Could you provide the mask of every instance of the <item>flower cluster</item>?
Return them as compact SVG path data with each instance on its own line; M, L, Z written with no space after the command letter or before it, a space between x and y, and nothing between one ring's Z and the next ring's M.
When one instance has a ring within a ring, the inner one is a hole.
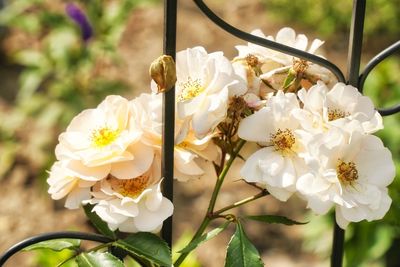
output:
M369 98L362 95L355 87L338 82L326 69L298 59L250 43L246 46L238 46L239 59L249 61L249 56L256 59L257 65L247 64L247 80L254 88L254 81L257 77L275 92L266 97L265 103L259 103L260 94L252 99L258 100L257 110L251 115L243 119L239 126L238 134L241 139L258 143L260 148L247 159L241 171L241 176L248 182L254 182L264 187L279 200L285 201L295 193L306 200L309 208L318 214L325 214L335 205L336 220L340 227L345 228L349 222L357 222L365 219L369 221L381 219L389 209L391 202L387 188L395 176L395 170L390 151L384 147L380 139L372 134L383 128L382 119ZM276 35L276 41L313 54L323 42L315 39L307 50L308 39L303 35L296 35L291 28L284 28ZM252 33L265 38L261 31L257 30ZM263 68L274 66L272 70L263 71Z
M162 100L161 95L151 94L143 94L131 101L119 96L108 96L96 109L89 109L82 112L72 120L66 131L59 136L59 143L56 147L56 156L58 161L52 167L48 178L49 192L54 200L66 197L65 208L76 209L82 204L90 204L94 205L93 209L108 225L110 229L128 232L148 231L155 232L159 230L164 220L172 215L173 209L172 203L162 195L160 185L162 181L161 172L161 133L162 127L161 110ZM186 129L183 123L176 123L177 132L174 163L174 171L178 180L184 181L201 176L204 172L200 167L197 159L199 154L210 162L218 157L218 148L210 142L212 136L208 135L201 139L194 138L194 134Z
M393 180L395 173L390 151L384 147L379 138L370 134L383 127L381 119L368 98L360 94L356 88L338 82L330 91L324 83L319 82L307 90L302 88L297 94L280 92L268 99L266 106L243 120L239 127L238 135L243 139L259 143L261 148L249 157L241 170L241 174L246 181L262 184L273 195L284 202L295 192L308 201L308 206L318 214L325 214L332 206L336 206L336 221L344 229L350 221L357 222L364 219L371 220L381 219L388 210L391 202L387 192L387 187Z
M244 180L263 187L280 200L285 201L295 193L305 199L312 210L319 214L326 213L331 207L336 206L337 223L344 228L351 221L380 219L388 211L391 201L386 189L394 178L394 168L390 153L378 138L371 134L382 128L382 119L369 98L360 94L356 88L339 82L327 69L297 58L249 43L247 46L237 46L238 56L230 61L221 52L209 53L202 47L195 47L176 53L176 102L174 176L179 181L187 181L207 174L205 164L213 165L218 175L225 163L226 155L230 153L239 139L257 143L257 149L244 163L240 173ZM172 203L161 195L160 184L162 180L160 171L161 151L161 109L162 101L154 81L151 85L153 93L143 94L130 101L118 96L108 96L97 108L85 110L72 120L66 131L60 135L56 151L57 162L52 167L48 181L52 198L59 199L66 197L66 208L77 208L82 204L92 204L94 210L108 225L110 229L128 232L148 231L157 232L164 221L173 211ZM258 29L253 34L315 54L323 42L315 39L308 48L308 39L303 35L297 35L290 27L278 31L276 38L265 35Z

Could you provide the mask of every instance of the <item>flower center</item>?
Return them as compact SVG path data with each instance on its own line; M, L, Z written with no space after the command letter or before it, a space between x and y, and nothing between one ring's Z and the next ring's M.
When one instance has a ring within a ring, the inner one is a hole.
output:
M350 114L339 109L329 109L328 107L328 121L331 121L336 120L341 118L345 118L345 117L350 115Z
M260 63L257 57L251 54L248 54L245 58L246 62L249 66L255 68L253 67L257 67Z
M345 162L340 159L339 159L337 163L336 170L338 178L342 184L346 185L350 185L355 181L358 179L358 172L355 163L350 161L351 162Z
M278 129L276 133L275 134L271 134L270 138L270 142L273 143L274 147L276 151L285 152L289 152L295 143L295 138L291 130L287 129L284 130Z
M144 174L133 179L118 179L112 176L108 177L107 179L109 182L113 190L117 192L126 197L129 197L134 198L140 195L146 188L148 186L149 176Z
M118 136L119 135L119 131L110 129L107 125L105 127L93 130L92 134L91 135L92 144L96 147L103 147L108 145L114 141Z
M293 59L293 70L297 73L304 73L307 69L309 66L308 62L306 60L300 59Z
M180 85L182 89L182 90L179 96L178 97L178 101L184 101L192 99L197 96L202 92L204 91L204 87L201 84L201 83L200 79L197 79L193 80L189 77L187 81L185 83L181 83Z
M190 144L186 141L182 141L182 142L174 146L178 148L186 149L188 148Z

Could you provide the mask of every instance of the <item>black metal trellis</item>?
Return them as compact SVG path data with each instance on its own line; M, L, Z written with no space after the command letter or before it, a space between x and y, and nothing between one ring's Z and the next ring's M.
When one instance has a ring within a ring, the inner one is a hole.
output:
M174 151L175 139L174 135L175 119L175 90L174 87L163 94L163 117L162 115L163 123L162 156L162 176L164 179L163 194L173 202L173 180L174 158ZM176 50L177 0L164 0L164 54L172 56L175 60ZM162 236L171 248L172 244L172 215L164 223L162 230Z
M362 93L364 84L369 74L378 64L391 55L398 51L400 51L400 41L398 41L388 47L381 52L372 59L369 62L366 66L364 70L359 77L358 86L359 87ZM394 114L400 112L400 104L399 104L389 108L378 108L378 110L382 116L386 116Z
M210 20L223 29L233 35L243 40L310 61L327 68L336 76L339 81L347 83L357 87L362 92L364 83L371 71L382 61L389 56L400 50L400 40L393 44L374 57L366 66L363 72L359 75L366 0L353 0L353 10L349 44L348 65L347 80L339 68L334 64L322 58L312 54L249 34L234 27L226 22L217 15L201 0L193 0L198 7ZM164 178L164 195L172 201L173 199L173 184L174 138L175 96L174 88L163 95L163 120L164 124L163 128L162 165L162 174ZM61 238L75 238L105 243L114 241L106 236L94 234L75 232L55 232L40 235L26 239L16 244L4 253L0 258L0 267L12 256L19 251L30 245L43 241ZM176 50L176 40L177 0L164 0L164 54L169 55L175 58ZM331 267L341 267L344 249L344 231L335 223L331 262ZM162 236L170 246L172 243L172 217L165 221L162 231ZM391 115L400 112L400 104L393 107L382 109L378 109L383 116Z

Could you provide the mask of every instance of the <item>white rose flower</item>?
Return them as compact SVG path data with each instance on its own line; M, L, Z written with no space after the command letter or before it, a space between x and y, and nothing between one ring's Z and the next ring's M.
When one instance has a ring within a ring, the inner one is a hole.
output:
M179 181L186 181L190 179L202 176L205 174L204 168L207 169L205 165L213 165L213 162L219 162L220 154L220 149L211 139L215 136L210 134L201 139L197 139L193 131L190 131L182 141L176 139L175 152L175 160L176 162L175 175Z
M90 187L100 180L104 177L101 171L99 172L97 168L91 168L84 166L80 166L80 170L84 169L87 171L77 173L70 168L71 166L77 168L81 163L77 161L64 160L66 161L58 161L54 163L50 171L50 175L46 182L50 185L48 192L54 200L59 200L66 197L65 207L69 209L75 209L79 208L82 201L91 199L90 191ZM82 175L81 173L86 173L86 175Z
M162 132L162 94L152 94L144 93L130 101L130 106L132 113L132 120L134 121L138 128L140 128L143 134L143 138L146 139L146 135L160 135Z
M214 135L207 135L201 139L196 138L193 131L186 126L182 120L176 119L175 130L174 169L174 177L179 181L185 181L202 176L204 172L200 166L198 160L203 159L213 161L218 157L219 153L218 149L213 143L211 139ZM133 120L138 124L143 133L140 141L154 150L154 156L156 161L161 161L162 123L161 110L162 100L161 95L149 94L143 94L131 101ZM188 125L189 121L184 122ZM122 162L119 165L126 163Z
M256 142L265 146L250 156L246 161L241 171L241 175L247 182L255 182L265 186L266 189L274 196L280 200L285 201L296 191L295 187L298 176L304 173L305 164L299 155L304 152L302 141L302 136L299 131L300 129L300 123L291 115L294 110L299 109L299 105L296 95L292 93L285 94L280 90L276 96L271 97L268 101L266 107L261 109L252 115L243 119L239 126L238 133L239 137L245 140Z
M336 221L343 230L350 222L358 222L365 219L369 221L381 219L389 209L391 200L388 194L387 186L392 182L395 175L395 170L390 151L384 147L380 139L375 136L363 134L359 131L346 132L337 128L333 128L327 132L319 134L308 144L309 156L306 161L310 171L299 178L296 186L299 192L308 202L308 206L318 214L324 214L334 205L336 210Z
M305 78L314 83L318 80L321 80L328 84L338 81L329 70L313 63L298 59L290 55L267 48L251 43L246 46L242 45L236 46L239 53L238 57L234 60L243 59L250 56L257 58L257 61L261 63L261 70L262 74L259 77L270 84L274 89L281 89L282 84L290 69L293 68L298 72L304 73ZM272 36L265 36L263 32L259 29L252 31L251 34L263 38L310 53L311 54L316 54L318 50L324 42L318 39L313 40L309 46L308 38L303 34L296 35L296 32L291 28L285 27L278 32L275 38Z
M213 138L219 134L217 132L211 133L207 135L201 139L199 139L195 136L195 132L191 129L190 129L185 125L181 123L177 123L177 133L175 139L175 144L176 148L190 151L194 153L203 159L213 162L218 162L220 154L220 150L218 146L213 142L212 138Z
M160 166L155 160L150 170L140 176L132 179L120 179L110 176L97 183L92 190L93 199L84 202L95 205L91 212L96 212L102 220L106 222L111 230L118 229L123 232L137 232L141 231L150 232L157 232L161 229L163 221L173 214L173 204L166 198L162 196L161 189L161 181L156 177L160 177Z
M122 161L118 161L111 164L111 169L110 174L120 179L129 179L133 177L136 177L141 175L149 169L154 159L156 152L154 147L150 146L144 142L138 141L133 143L127 147L126 152L130 153L133 157L133 159Z
M365 133L373 133L383 128L382 117L375 109L373 104L370 98L361 94L355 87L341 83L335 84L333 88L329 90L327 86L322 82L320 81L308 90L303 89L298 92L298 95L304 105L302 113L298 118L304 118L308 116L313 122L309 125L314 125L314 128L322 130L329 129L333 125L342 128L346 128L348 123L359 120ZM307 114L307 112L311 112L314 117ZM303 122L307 121L305 118Z
M324 42L318 39L313 40L309 48L308 45L308 38L304 34L300 34L296 35L296 33L293 29L288 27L285 27L279 30L275 38L271 36L267 36L259 29L253 30L250 34L263 38L288 46L304 51L315 54L320 47ZM239 57L244 58L250 54L256 56L262 61L271 60L281 64L281 65L286 66L292 65L293 61L293 57L289 55L267 48L255 44L250 43L246 46L240 45L236 47L239 53Z
M177 53L176 61L177 73L176 93L177 101L177 114L179 119L192 122L187 126L191 126L197 138L201 139L211 132L219 123L225 119L228 106L229 97L245 93L246 87L243 80L235 74L231 62L223 56L222 52L217 52L208 54L204 48L200 47L194 47Z
M261 63L256 56L250 54L243 58L238 57L233 60L232 65L236 74L242 78L246 82L247 88L244 98L248 104L253 105L257 105L260 100L260 91L261 79L258 77L261 73Z
M138 126L136 121L131 120L131 115L129 101L119 96L109 96L95 109L89 109L82 112L72 120L66 131L59 136L59 143L56 148L56 157L60 160L72 160L81 162L76 166L71 166L71 168L78 167L75 171L84 170L83 166L98 169L95 171L102 171L102 176L105 177L110 173L117 177L134 177L141 174L149 168L154 154L153 149L140 142L142 131ZM128 167L126 170L122 169L122 165Z

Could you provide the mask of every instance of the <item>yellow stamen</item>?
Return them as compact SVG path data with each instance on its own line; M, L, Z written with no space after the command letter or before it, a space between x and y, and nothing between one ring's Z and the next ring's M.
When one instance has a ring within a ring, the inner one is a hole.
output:
M335 120L342 118L346 118L344 117L349 116L349 113L343 111L339 109L328 109L328 121L332 121Z
M184 101L192 99L197 96L202 92L204 91L204 87L201 85L201 81L198 79L193 80L189 77L187 81L185 83L181 83L180 86L183 89L178 97L178 101Z
M119 131L117 130L113 130L106 126L106 127L101 128L93 130L91 137L92 143L95 147L102 147L106 146L110 144L118 137L119 133Z
M274 145L275 150L280 152L282 153L286 153L290 151L294 145L296 140L291 130L287 129L284 130L278 129L276 133L275 134L271 134L270 138L270 142Z
M109 182L113 190L117 192L126 197L130 197L134 198L138 196L146 189L148 185L149 177L148 175L142 175L133 179L118 179L112 176L108 177L107 179Z
M345 162L340 159L339 159L337 163L336 170L338 178L342 184L347 185L352 185L352 183L358 179L358 172L355 163L351 161L349 162Z
M258 58L255 56L251 54L248 54L245 58L246 62L249 66L255 68L253 67L258 67L260 63Z
M185 141L184 141L176 145L175 146L175 147L185 149L187 149L189 146L190 145L189 142Z
M309 66L308 62L306 60L300 59L293 59L293 70L297 73L304 73L307 69Z

